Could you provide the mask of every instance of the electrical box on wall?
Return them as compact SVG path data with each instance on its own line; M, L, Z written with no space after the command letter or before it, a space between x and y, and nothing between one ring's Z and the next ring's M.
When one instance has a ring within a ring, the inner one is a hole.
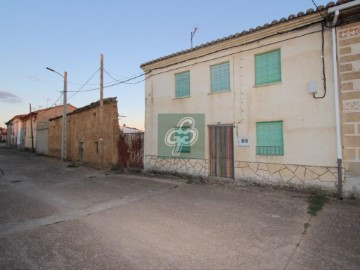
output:
M311 81L309 84L309 91L312 95L313 94L318 92L318 88L317 81Z
M246 147L250 146L250 143L249 138L245 137L238 137L238 146L241 147Z

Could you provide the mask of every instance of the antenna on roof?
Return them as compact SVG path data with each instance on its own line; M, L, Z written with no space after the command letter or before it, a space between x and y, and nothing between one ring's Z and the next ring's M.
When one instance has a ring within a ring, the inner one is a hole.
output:
M198 29L198 27L196 27L195 26L194 31L191 32L191 48L193 48L193 38Z

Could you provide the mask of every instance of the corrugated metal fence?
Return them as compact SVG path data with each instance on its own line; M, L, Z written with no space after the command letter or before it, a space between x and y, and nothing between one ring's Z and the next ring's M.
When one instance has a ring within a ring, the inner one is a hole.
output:
M118 140L118 162L120 166L128 168L138 168L143 169L144 167L143 161L144 153L144 135L143 131L138 133L121 133Z

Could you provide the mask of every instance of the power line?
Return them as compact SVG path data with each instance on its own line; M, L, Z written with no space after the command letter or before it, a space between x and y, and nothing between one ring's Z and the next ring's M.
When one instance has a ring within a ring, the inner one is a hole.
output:
M116 81L116 83L113 83L109 85L105 85L104 88L107 88L115 86L121 84L134 84L132 85L138 84L146 80L145 79L145 78L139 81L133 82L129 82L131 81L146 75L148 73L143 73L139 75L135 76L125 80L119 80L112 76L108 71L104 69L104 70L109 77ZM66 92L71 92L74 94L67 100L69 100L77 94L77 93L82 92L89 92L93 91L100 90L100 87L93 88L89 89L81 90L87 85L89 85L88 82L99 72L100 68L98 68L92 75L78 90L70 91L69 90ZM55 103L49 107L53 107L56 103L61 98L63 94L61 94L58 99L54 102ZM90 85L94 85L95 84L90 84ZM106 83L109 84L109 83L110 82Z
M106 69L104 69L105 73L112 79L118 82L122 82L124 80L120 80L111 75ZM129 77L134 77L142 75L144 73L139 73L141 74L137 74ZM135 84L133 83L128 83L131 84Z
M103 88L107 88L115 86L121 84L137 84L144 81L146 79L132 83L128 83L131 81L146 75L148 73L143 73L139 75L125 80L119 81L110 85L103 86L105 87ZM97 88L93 88L79 91L76 92L86 92L98 90L100 89L98 86ZM70 92L72 92L71 90Z
M129 82L125 84L128 84L135 85L140 83L146 80L146 78L145 78L141 80L133 83Z
M170 64L166 66L162 67L158 67L153 69L149 71L144 74L145 75L153 71L161 70L166 69L165 71L160 71L154 74L151 74L144 79L146 80L150 78L167 72L174 71L199 64L208 62L230 56L249 51L255 50L259 48L266 47L272 45L299 38L309 35L321 32L323 30L317 30L310 32L298 35L298 36L291 37L281 40L265 44L255 47L247 49L237 51L206 60L201 60L194 63L184 65L170 69L167 69L168 68L175 65L181 64L188 61L205 57L203 56L196 56L187 60L184 60L175 64ZM246 43L230 46L232 47L224 48L220 49L207 54L207 56L218 53L223 51L237 48L249 45L269 38L274 36L286 34L292 32L306 28L313 25L320 24L317 22L304 26L302 26L292 30L284 32L279 32L275 34L265 37Z
M325 19L325 18L319 9L317 4L316 4L314 0L311 0L315 7L316 7L316 11L320 14L323 19Z
M75 91L67 91L70 92L74 92L72 96L67 100L69 100L73 97L79 92L80 92L82 88L86 86L91 79L96 75L100 68L98 68L90 78L77 90Z
M63 95L63 93L60 94L60 95L56 100L50 107L50 108L54 106L55 104L56 106L56 104L60 99Z

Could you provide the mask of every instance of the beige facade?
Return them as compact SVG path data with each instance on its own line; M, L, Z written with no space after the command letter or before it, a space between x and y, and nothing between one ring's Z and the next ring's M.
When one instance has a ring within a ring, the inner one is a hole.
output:
M67 160L71 161L84 163L98 168L103 167L110 168L112 165L117 164L117 140L119 132L117 104L116 98L109 98L104 100L102 132L102 141L100 138L100 106L98 101L86 106L75 110L67 115ZM60 158L61 152L62 117L51 119L49 126L49 155ZM103 158L101 161L101 143L103 147Z
M34 149L38 153L47 154L46 143L47 135L38 137L37 134L38 130L41 130L43 133L44 128L48 123L50 118L54 118L59 116L63 114L63 105L53 107L35 111L23 117L22 121L23 123L23 137L24 143L22 148L29 149ZM73 112L76 108L68 103L67 108L67 112ZM41 147L38 149L38 145Z
M23 139L23 125L22 118L26 115L16 115L10 120L6 123L7 127L7 134L6 143L7 147L13 147L18 148L20 149L23 144L24 140Z
M305 188L319 188L336 191L338 181L334 85L331 28L322 28L323 19L318 12L311 11L306 14L299 14L262 27L226 38L183 52L146 63L141 66L147 74L145 89L145 169L183 173L207 177L211 175L210 131L205 129L205 158L201 160L158 156L158 115L163 113L204 114L206 127L227 125L233 129L233 171L232 180L226 180L235 184L243 180L257 183ZM257 122L283 121L283 155L257 155ZM256 55L274 51L279 49L281 57L281 78L279 82L257 86L255 80L255 59ZM230 71L230 89L217 93L211 92L211 65L229 63ZM360 144L357 140L359 116L352 113L346 115L344 110L342 120L347 119L349 131L354 135L350 137L343 136L344 146L357 152ZM190 96L182 98L175 97L175 75L186 71L190 72ZM351 51L348 46L338 47L347 58L340 60L346 64L350 61L356 61L357 44ZM342 80L348 78L346 82L348 88L351 80L357 80L358 71L342 76ZM248 139L248 145L244 146L237 142L243 138ZM316 91L315 97L325 97L316 99L310 91ZM353 63L351 71L358 65ZM322 84L326 77L326 88ZM359 158L359 151L353 158ZM349 70L348 65L341 70ZM358 100L358 95L350 94ZM342 95L344 105L346 101Z

